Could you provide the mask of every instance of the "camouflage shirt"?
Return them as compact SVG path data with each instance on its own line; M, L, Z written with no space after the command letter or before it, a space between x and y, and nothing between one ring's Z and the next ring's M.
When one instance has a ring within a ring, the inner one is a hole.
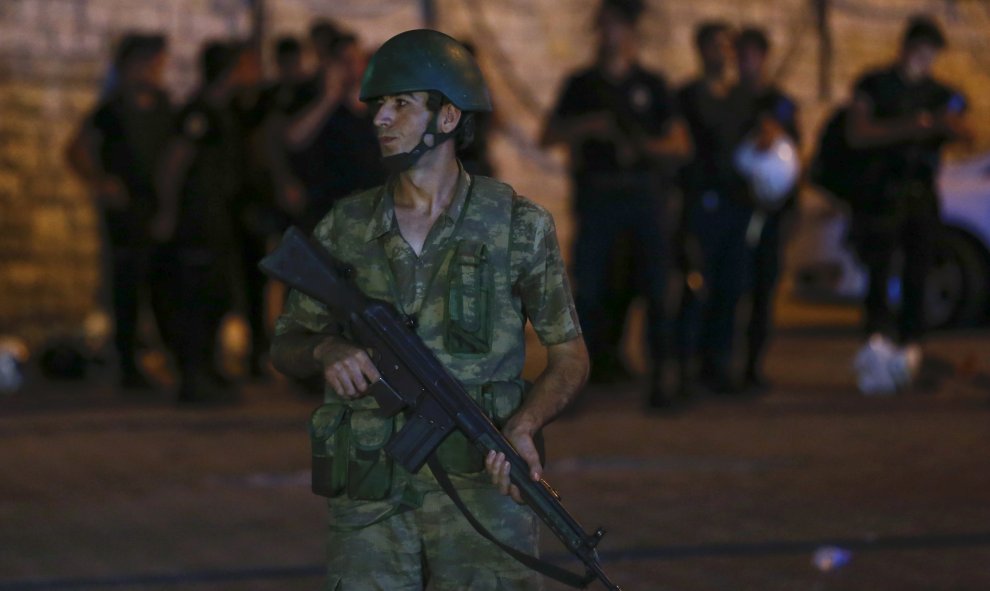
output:
M418 256L403 238L397 225L391 188L388 184L341 200L316 228L313 234L334 256L356 268L356 284L369 296L389 302L417 320L416 332L453 375L467 386L519 378L524 365L524 323L529 320L543 345L565 343L581 334L551 215L545 209L514 193L509 186L485 177L472 177L461 169L453 200L432 227ZM276 325L276 336L292 331L346 335L346 330L323 305L293 290Z

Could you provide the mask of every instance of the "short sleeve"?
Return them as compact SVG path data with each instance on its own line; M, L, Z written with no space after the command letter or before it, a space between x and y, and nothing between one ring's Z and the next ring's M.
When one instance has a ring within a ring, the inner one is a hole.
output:
M584 113L589 110L587 91L581 83L581 79L577 77L570 77L565 84L553 112L555 116L563 118L576 116Z
M548 346L565 342L580 336L581 332L552 217L546 210L524 198L516 197L513 204L512 240L510 254L517 293L521 299L524 312L531 323L542 344Z
M965 95L957 89L943 85L939 85L938 102L937 109L944 110L950 113L958 114L965 113L968 109L968 102Z
M878 77L874 74L867 74L860 78L853 86L853 94L854 100L865 100L869 102L871 109L875 107L879 100L878 93Z

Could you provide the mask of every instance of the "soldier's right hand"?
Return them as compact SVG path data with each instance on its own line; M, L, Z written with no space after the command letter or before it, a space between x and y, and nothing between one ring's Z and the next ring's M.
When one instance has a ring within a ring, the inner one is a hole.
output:
M341 398L353 400L364 396L371 385L380 379L380 375L373 363L367 351L347 341L337 337L329 337L314 348L313 356L322 367L325 380Z

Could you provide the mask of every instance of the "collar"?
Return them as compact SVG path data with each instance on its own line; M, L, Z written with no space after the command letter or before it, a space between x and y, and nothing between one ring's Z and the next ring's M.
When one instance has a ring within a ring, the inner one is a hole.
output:
M392 177L380 190L365 236L365 241L372 241L398 228L395 217L393 189L396 178ZM456 222L465 206L472 182L471 177L464 168L462 164L458 159L458 178L453 197L450 203L441 214L439 218L445 226Z

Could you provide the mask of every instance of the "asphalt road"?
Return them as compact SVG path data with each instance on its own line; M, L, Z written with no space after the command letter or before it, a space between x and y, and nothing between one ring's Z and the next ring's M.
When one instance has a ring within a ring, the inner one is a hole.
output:
M934 335L929 346L933 388L889 397L865 397L856 392L848 364L859 342L854 329L791 321L774 342L767 369L776 386L762 397L746 399L704 398L675 416L645 414L639 383L589 387L577 408L548 428L548 479L562 492L565 504L588 529L603 524L609 531L600 547L606 571L626 590L857 590L872 591L947 590L986 591L990 583L990 330ZM318 402L277 380L245 385L243 404L230 408L176 409L168 392L127 398L98 376L76 384L33 380L20 392L0 398L0 591L81 589L298 590L320 588L324 522L324 503L309 492L306 419ZM831 545L849 552L847 564L825 571L812 564L815 552ZM554 538L545 535L545 553L567 560Z

